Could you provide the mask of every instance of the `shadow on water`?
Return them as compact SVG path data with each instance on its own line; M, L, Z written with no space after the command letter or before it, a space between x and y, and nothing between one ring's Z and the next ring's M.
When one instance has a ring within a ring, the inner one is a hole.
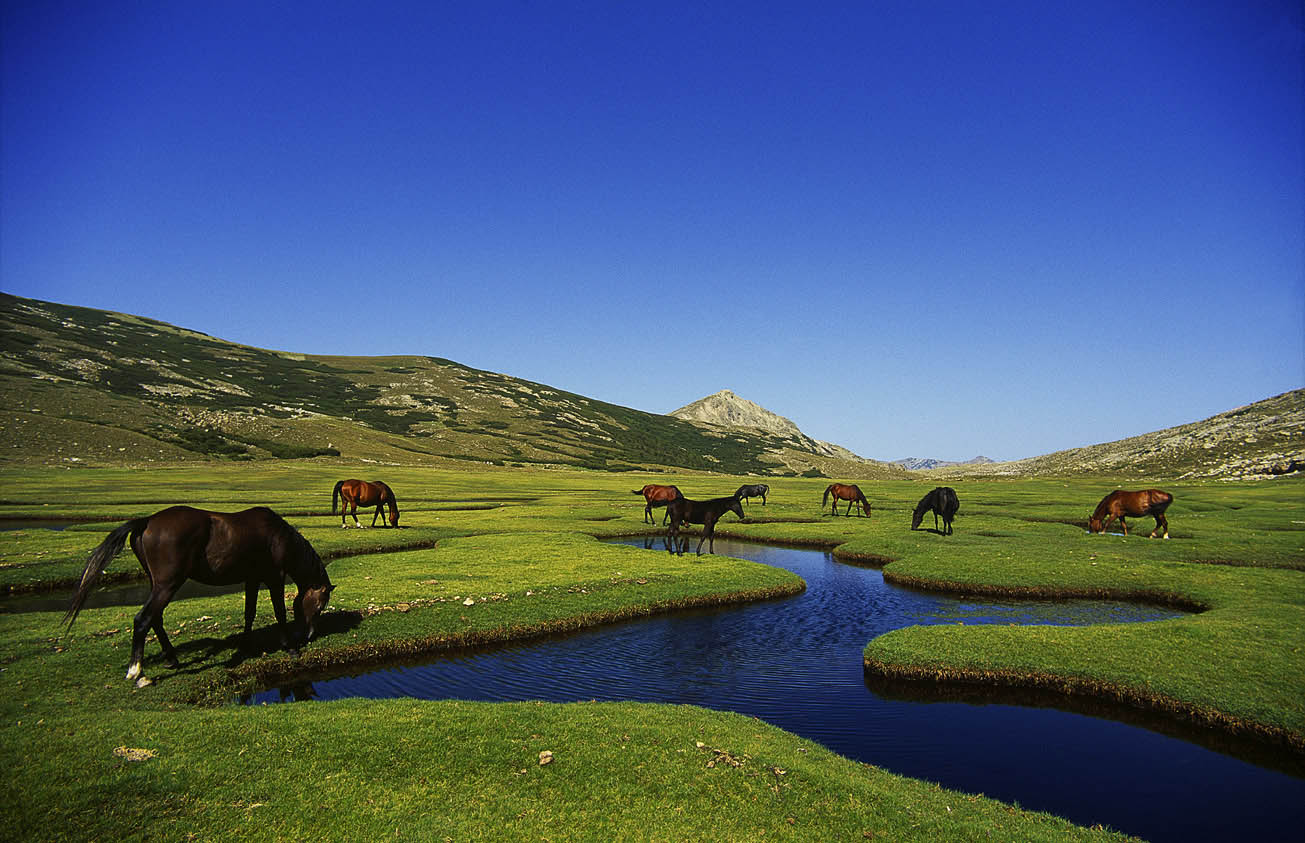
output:
M908 590L885 583L880 570L837 562L828 551L758 545L717 538L717 552L793 570L809 584L801 595L741 606L680 612L514 644L444 653L439 657L265 691L245 699L253 704L308 699L412 697L427 699L674 702L745 713L816 741L845 756L909 776L1059 814L1084 825L1102 824L1154 840L1245 839L1297 839L1305 820L1305 782L1288 758L1272 764L1236 741L1201 734L1196 742L1180 728L1108 706L1091 707L1059 696L953 691L922 697L920 687L867 683L860 654L867 641L890 630L916 624L989 623L1082 624L1156 621L1181 616L1176 610L1108 601L987 601ZM618 540L625 544L666 552L662 537Z

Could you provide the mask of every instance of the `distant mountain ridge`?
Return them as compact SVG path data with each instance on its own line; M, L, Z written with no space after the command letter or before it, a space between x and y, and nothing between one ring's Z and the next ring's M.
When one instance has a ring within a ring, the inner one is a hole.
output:
M1297 389L1197 421L1115 441L1061 451L1017 461L945 467L933 470L937 475L967 477L1104 475L1118 477L1192 479L1261 479L1305 472L1305 389Z
M917 458L911 457L893 461L893 464L899 465L911 471L926 470L944 467L991 464L996 461L981 455L966 461L947 461L929 458Z
M6 399L0 410L0 464L133 465L212 460L339 459L379 464L445 464L450 461L530 466L564 466L610 471L707 471L768 476L820 476L850 479L912 479L902 466L863 458L842 447L809 438L787 419L724 390L713 422L696 416L714 402L697 402L680 409L694 418L648 413L432 356L353 357L297 354L241 345L144 317L27 299L0 292L0 386ZM1199 421L1135 437L1013 462L952 464L926 470L924 478L1097 475L1114 478L1257 478L1293 474L1305 469L1305 389L1298 389Z
M0 386L7 398L0 410L0 462L110 465L159 462L337 457L381 463L428 464L455 461L519 465L567 466L606 470L686 470L784 476L802 474L868 477L901 471L832 454L796 433L744 428L722 429L620 406L528 381L429 356L357 357L310 355L253 348L138 316L27 299L0 292Z
M798 444L798 451L818 455L841 462L849 462L873 470L874 476L890 476L899 469L891 464L862 457L842 446L812 438L802 432L794 422L734 393L728 389L723 389L675 410L667 415L694 423L727 429L752 429L783 437Z

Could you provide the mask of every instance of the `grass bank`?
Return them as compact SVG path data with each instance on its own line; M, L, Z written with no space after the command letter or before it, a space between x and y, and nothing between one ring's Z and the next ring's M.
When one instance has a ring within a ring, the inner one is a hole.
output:
M557 839L864 839L1072 839L1110 836L976 796L958 794L857 764L750 718L676 706L497 704L407 701L352 701L255 709L212 704L236 691L308 668L332 668L479 640L499 640L708 602L756 598L802 587L789 573L724 557L682 557L602 544L592 537L644 533L642 500L628 492L651 480L674 482L695 498L729 494L742 479L701 475L657 477L486 468L466 472L387 467L381 471L308 463L123 471L14 470L0 517L98 517L103 522L61 532L25 530L0 534L0 575L25 589L65 582L114 523L179 502L230 510L259 503L277 507L328 559L337 589L317 640L298 659L241 652L242 600L236 595L186 600L169 607L166 624L184 663L176 672L162 665L155 642L147 645L146 671L156 684L137 690L123 680L135 606L86 610L70 635L61 633L58 612L0 616L2 745L6 756L0 822L41 839L232 837L356 839L394 834L432 838L549 837ZM1301 697L1305 554L1299 482L1173 486L1172 541L1084 535L1081 525L1106 485L1036 481L957 484L963 506L954 536L908 531L910 509L928 487L912 482L863 485L875 507L872 519L832 517L818 505L824 481L773 480L770 504L748 504L744 523L727 515L719 534L836 547L839 555L887 564L886 575L935 588L1168 596L1209 608L1192 617L1152 624L1082 628L915 627L869 642L865 659L928 681L950 681L968 671L1089 681L1101 688L1125 688L1212 712L1298 749L1305 726ZM345 475L387 480L399 496L404 530L343 530L329 513L330 486ZM267 597L259 606L259 641L272 642ZM139 577L129 552L109 572ZM155 753L141 762L114 754L119 747Z

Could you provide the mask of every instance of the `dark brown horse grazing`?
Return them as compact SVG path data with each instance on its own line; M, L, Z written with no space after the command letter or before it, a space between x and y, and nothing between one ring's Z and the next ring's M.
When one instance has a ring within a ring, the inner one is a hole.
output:
M654 523L651 514L653 508L662 507L673 501L684 497L679 489L673 485L665 485L649 484L638 490L632 490L632 494L643 495L646 501L645 514L644 519L645 523ZM663 524L665 524L669 516L669 512L664 515Z
M126 679L133 680L140 676L146 632L153 628L168 662L174 669L181 666L163 625L163 610L187 578L209 585L246 584L245 638L251 633L260 583L268 586L283 647L297 653L287 639L284 597L285 577L290 576L299 587L293 605L296 624L303 628L302 642L311 639L315 620L328 601L333 587L320 557L302 535L271 509L258 507L235 513L213 512L175 505L148 517L134 519L113 530L90 555L65 620L70 628L98 577L128 541L150 580L151 594L134 620L131 659Z
M935 532L939 532L938 527L938 519L941 515L943 523L942 535L952 535L952 523L959 508L959 501L954 489L950 487L937 487L922 498L913 512L911 530L918 530L926 512L933 511L935 519Z
M1136 491L1114 491L1103 498L1089 519L1089 533L1104 533L1113 520L1117 517L1126 537L1128 533L1125 517L1134 517L1153 516L1157 524L1148 537L1154 538L1157 531L1163 530L1163 539L1169 539L1167 518L1164 513L1173 500L1173 496L1166 492L1154 489Z
M701 547L704 541L709 541L709 552L714 554L714 527L720 517L726 512L732 511L742 520L745 514L737 496L699 501L695 501L682 497L667 504L667 509L670 521L667 537L670 551L683 555L683 548L676 549L680 526L685 523L703 525L703 533L697 548L697 554L701 556Z
M754 497L761 497L764 506L769 490L768 484L754 484L752 485L743 485L736 491L735 496L742 501Z
M342 498L343 504L341 511L341 526L346 527L345 518L347 514L352 514L356 526L361 527L356 516L358 507L376 506L372 527L376 526L377 518L381 516L383 506L388 505L389 511L389 526L398 527L399 515L396 498L388 485L379 481L371 482L354 479L338 481L333 490L332 503L332 516L336 511L337 502ZM383 520L381 526L386 526Z
M862 514L866 517L871 517L871 505L857 485L834 484L828 486L822 499L822 506L829 501L830 495L834 497L831 514L837 515L837 505L840 500L845 500L849 502L845 514L850 516L850 509L859 502Z

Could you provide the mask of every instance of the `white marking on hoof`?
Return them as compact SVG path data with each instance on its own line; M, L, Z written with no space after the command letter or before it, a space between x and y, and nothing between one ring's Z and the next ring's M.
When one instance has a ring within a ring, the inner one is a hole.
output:
M143 675L136 680L135 687L139 689L153 684L153 680Z
M138 662L130 665L125 678L130 681L135 679L140 676L142 669L141 664Z

